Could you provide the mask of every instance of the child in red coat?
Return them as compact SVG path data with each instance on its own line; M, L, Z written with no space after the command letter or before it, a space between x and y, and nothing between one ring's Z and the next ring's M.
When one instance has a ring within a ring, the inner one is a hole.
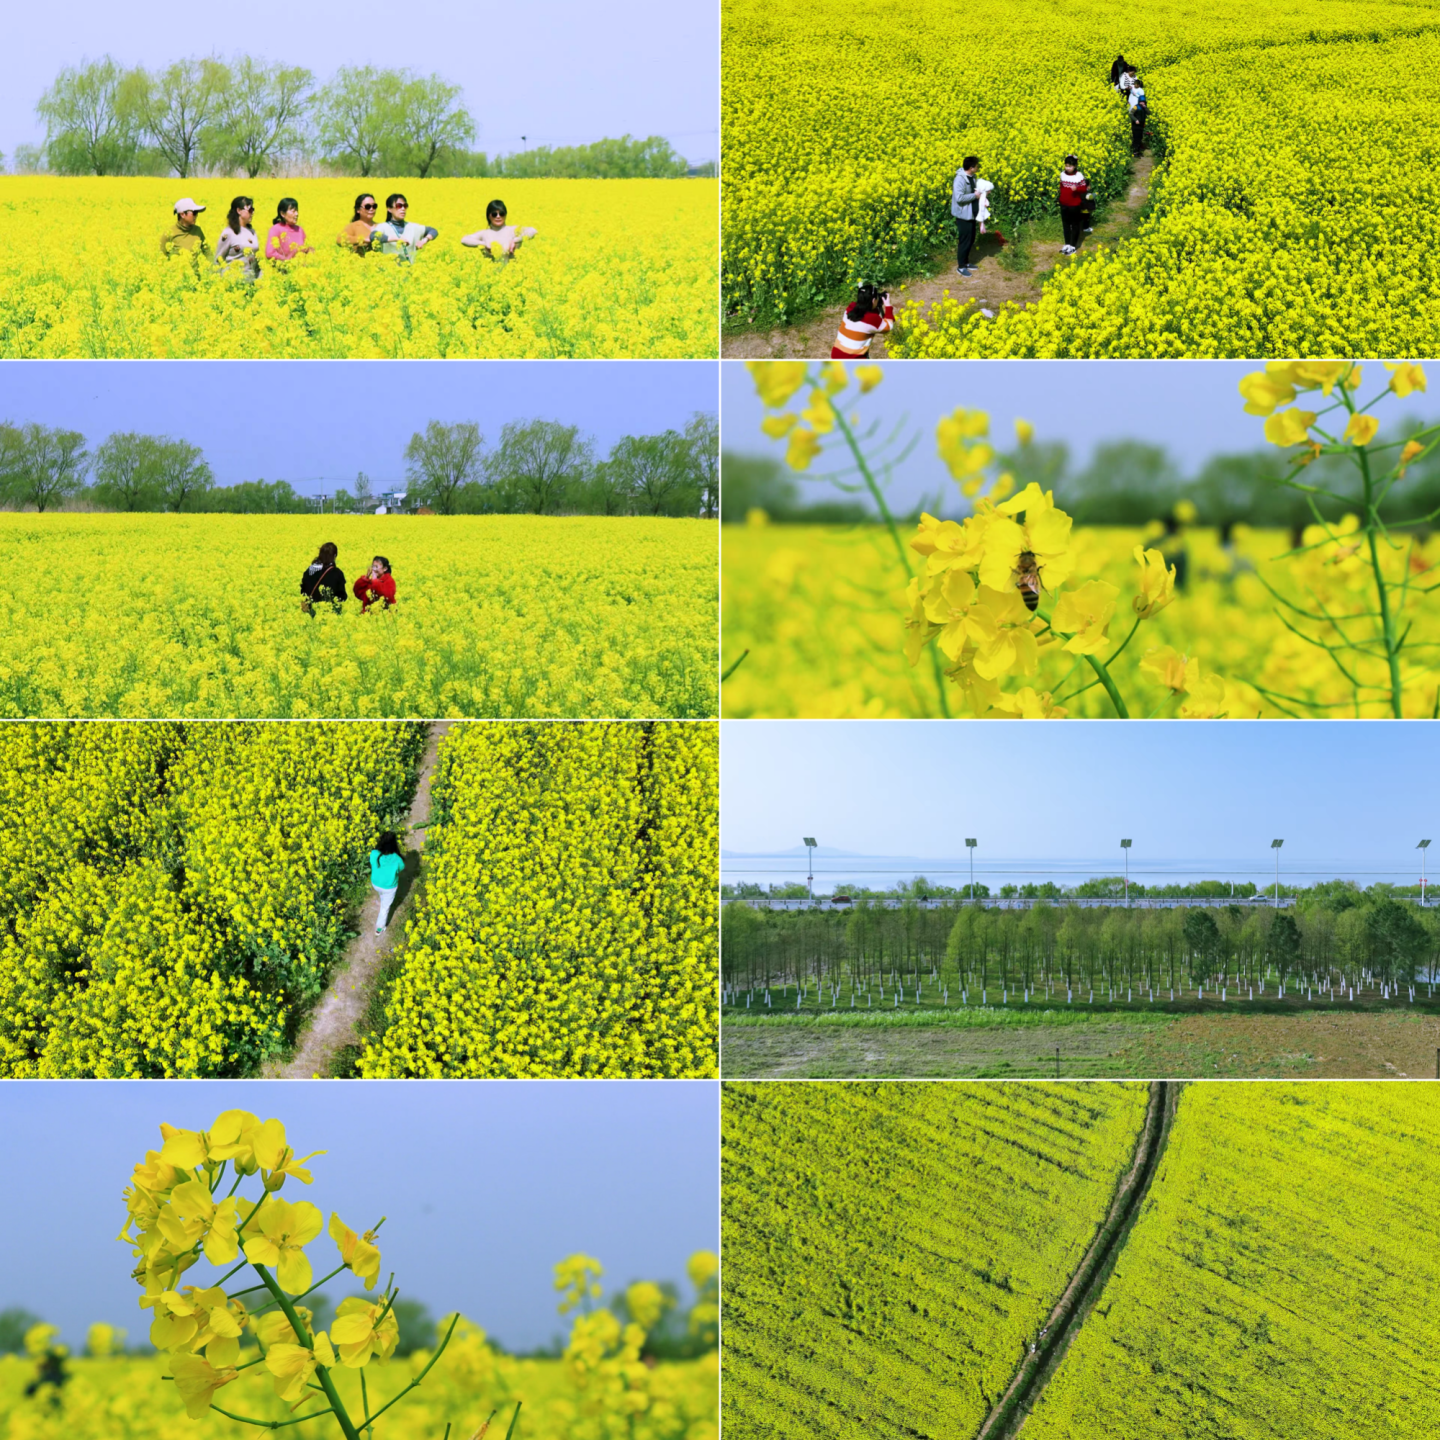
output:
M354 596L362 602L362 613L367 612L374 601L380 601L384 609L396 604L396 587L389 560L381 555L373 558L369 573L356 579L353 589Z

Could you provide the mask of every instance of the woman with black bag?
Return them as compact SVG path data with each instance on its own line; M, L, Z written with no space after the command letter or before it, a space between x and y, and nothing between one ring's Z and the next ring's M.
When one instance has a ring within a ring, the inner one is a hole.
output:
M315 602L330 603L337 614L348 595L345 575L336 564L338 552L335 544L327 542L320 546L317 556L310 564L301 577L300 588L302 595L301 609L313 616Z

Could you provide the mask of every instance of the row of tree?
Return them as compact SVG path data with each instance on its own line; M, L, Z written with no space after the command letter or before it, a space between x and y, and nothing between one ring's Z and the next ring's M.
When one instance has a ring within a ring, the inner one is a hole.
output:
M161 69L125 68L109 57L63 70L36 105L47 131L43 146L19 146L11 160L15 171L77 175L282 175L317 163L341 174L362 176L671 178L690 174L689 164L662 137L607 139L584 146L555 149L542 147L494 159L470 149L478 125L463 103L461 88L436 75L369 67L343 67L323 85L304 67L267 63L243 55L227 61L215 56L177 61Z
M1164 448L1130 439L1098 445L1083 468L1077 467L1064 442L1035 442L1000 455L998 462L1015 476L1018 490L1032 480L1055 493L1056 503L1082 524L1144 525L1160 517L1194 515L1196 523L1227 529L1237 524L1293 529L1314 521L1306 497L1280 483L1289 471L1289 458L1276 448L1212 456L1196 474L1187 477ZM783 523L857 523L876 518L868 507L811 484L807 494L789 469L771 457L729 454L723 457L724 490L722 520L740 524L754 508ZM1419 520L1440 512L1440 452L1419 458L1380 506L1388 524ZM1306 473L1305 482L1353 499L1338 501L1319 496L1317 503L1326 519L1336 519L1360 503L1354 469L1340 457L1322 456ZM926 498L915 508L948 515L958 513L958 493L950 483L939 495ZM1402 441L1422 427L1411 418L1387 438Z
M1248 992L1293 980L1312 993L1331 994L1344 987L1411 985L1440 963L1440 913L1384 894L1367 893L1363 902L1340 909L1322 905L1292 911L1227 905L1154 910L1040 905L1024 911L961 905L930 910L913 903L895 909L861 903L851 911L761 911L739 903L726 906L722 931L722 976L729 993L812 983L865 990L882 979L908 976L954 993L1019 992L1088 989L1132 993L1225 985Z
M431 422L406 445L405 510L424 508L444 515L494 513L715 516L718 505L718 425L716 416L697 412L683 430L622 438L602 457L580 427L549 420L516 420L503 425L497 445L488 449L479 424ZM33 423L0 423L0 505L43 512L68 504L108 510L245 513L299 513L315 509L315 502L296 492L288 482L258 480L220 488L200 447L182 439L130 432L114 433L90 451L82 433ZM340 489L325 505L341 513L364 513L384 502L363 472L350 490Z

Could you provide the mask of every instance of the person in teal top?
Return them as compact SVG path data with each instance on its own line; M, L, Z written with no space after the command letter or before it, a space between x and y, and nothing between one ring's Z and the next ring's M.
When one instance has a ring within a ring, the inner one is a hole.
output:
M376 847L369 852L369 856L372 884L379 897L379 905L375 933L380 934L384 931L396 896L399 880L404 868L404 859L400 852L397 836L392 832L385 832L379 836Z

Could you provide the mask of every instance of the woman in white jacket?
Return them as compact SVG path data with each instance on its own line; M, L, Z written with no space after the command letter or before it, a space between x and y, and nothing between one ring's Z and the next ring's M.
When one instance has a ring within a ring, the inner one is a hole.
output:
M417 251L439 235L435 227L423 226L408 220L408 200L403 194L397 193L386 197L386 220L371 231L371 245L386 254L396 254L412 262Z

